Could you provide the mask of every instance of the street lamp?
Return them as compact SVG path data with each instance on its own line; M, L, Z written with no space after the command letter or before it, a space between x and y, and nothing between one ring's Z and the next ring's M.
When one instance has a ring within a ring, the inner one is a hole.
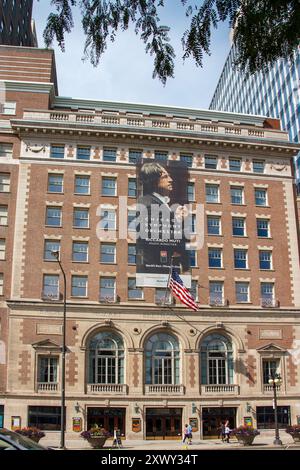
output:
M270 377L268 381L271 386L272 384L274 396L274 405L275 427L275 440L272 442L276 445L282 445L282 441L280 440L279 433L278 423L277 404L277 394L276 387L280 385L281 385L282 381L281 377L279 374L272 372L272 374Z
M62 340L62 364L61 385L61 431L60 448L63 449L65 448L65 365L66 343L66 276L59 257L59 251L51 251L52 255L54 256L58 263L60 268L63 275L64 284L63 303L63 317Z

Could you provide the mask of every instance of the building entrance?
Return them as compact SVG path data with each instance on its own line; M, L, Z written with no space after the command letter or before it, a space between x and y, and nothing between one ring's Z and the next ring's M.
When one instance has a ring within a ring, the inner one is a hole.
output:
M182 433L182 408L148 408L146 411L146 439L155 439L164 440L177 439L181 439Z
M236 407L223 407L215 408L209 407L211 408L202 408L203 437L205 439L209 439L218 438L220 433L220 427L222 422L229 420L229 426L231 430L236 427Z
M125 436L125 418L126 412L125 408L109 408L87 407L87 429L90 429L95 424L103 428L107 431L113 436L114 434L114 430L116 429L120 430L121 437Z

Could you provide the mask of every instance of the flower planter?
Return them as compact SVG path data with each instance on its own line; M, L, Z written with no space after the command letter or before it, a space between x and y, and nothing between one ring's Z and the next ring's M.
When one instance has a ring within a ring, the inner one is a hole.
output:
M41 438L39 437L34 436L30 437L28 436L31 440L37 443L39 443L39 442Z
M295 443L299 443L300 441L300 433L291 433L291 435L293 439L293 440Z
M253 445L252 444L254 440L255 436L252 435L248 436L240 436L236 435L236 437L239 443L245 446L249 445Z
M103 436L94 436L96 437L92 437L85 439L88 441L92 448L97 449L102 448L104 445L106 441L107 437Z

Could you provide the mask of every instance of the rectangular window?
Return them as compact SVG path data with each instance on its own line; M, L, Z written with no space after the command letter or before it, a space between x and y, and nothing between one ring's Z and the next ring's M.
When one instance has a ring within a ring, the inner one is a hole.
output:
M90 193L90 176L75 175L75 179L74 192L76 194L85 195L89 195Z
M77 262L88 262L88 242L80 242L74 241L72 247L72 261Z
M221 228L220 230L221 224L221 222L220 217L211 216L207 216L207 230L209 235L220 235L221 233Z
M217 281L211 281L209 282L210 294L210 303L213 304L222 304L223 302L223 282Z
M235 286L236 288L236 302L238 303L249 302L249 283L247 282L236 282Z
M187 166L188 167L192 167L193 163L193 155L181 154L180 155L180 162Z
M234 249L234 265L235 269L246 269L247 267L247 250L241 249Z
M112 177L102 177L102 196L116 196L116 192L117 182L116 178Z
M259 253L259 263L260 269L264 270L268 270L272 269L272 252L270 251L266 251L260 250Z
M189 233L193 234L194 233L196 232L196 214L189 214L188 217L189 229Z
M222 249L216 248L209 248L208 251L209 268L221 268L222 266Z
M257 236L260 237L269 237L269 220L265 219L257 219Z
M215 156L211 156L207 155L209 156L205 156L205 169L217 169L217 157Z
M217 185L206 184L206 202L209 203L218 203L219 201L219 186Z
M162 288L156 288L155 291L155 303L158 305L170 304L172 299L171 300L171 295L168 289L166 292L166 289Z
M263 359L263 384L265 385L269 385L269 379L273 377L277 374L279 374L280 360L278 359Z
M262 300L272 301L274 298L274 284L272 283L263 283L265 282L261 283L261 296Z
M0 173L0 192L4 192L6 193L10 191L10 174L4 173Z
M101 277L100 280L100 301L105 301L114 302L116 299L116 282L115 278L109 277Z
M3 226L7 226L8 224L8 207L6 206L1 205L0 208L0 225Z
M49 226L55 227L59 227L61 226L62 218L62 211L61 207L52 207L48 206L46 209L46 225Z
M233 236L238 236L242 237L245 236L245 219L243 218L239 218L233 217L232 220L232 228Z
M55 275L45 274L43 276L43 298L48 299L58 299L59 297L59 275Z
M56 174L52 173L54 174L48 174L48 192L55 193L63 193L63 175L61 174Z
M13 144L7 143L0 143L0 158L10 158L12 157L13 149Z
M168 153L163 151L155 151L155 160L163 161L167 161L168 159Z
M100 262L103 263L112 264L116 263L116 245L113 243L101 243L100 250Z
M136 245L134 244L128 244L128 264L136 264Z
M0 296L4 295L3 294L3 292L4 282L3 273L0 273Z
M134 199L137 195L137 190L136 179L134 178L129 178L128 181L128 197L134 197Z
M253 172L256 173L264 173L265 163L264 161L260 160L254 160L253 163Z
M192 279L191 284L190 292L192 296L195 301L198 301L198 282L197 280L193 280Z
M48 356L39 356L38 359L38 382L43 384L48 383L54 384L58 382L58 357Z
M267 204L267 190L265 189L255 189L255 204L258 206L266 206Z
M195 201L195 184L192 182L188 182L187 187L187 196L188 202L192 202Z
M65 146L64 145L52 144L50 148L50 158L59 159L63 159L64 157L65 150Z
M76 159L81 160L90 160L91 148L90 146L78 146L77 148L76 155Z
M4 239L0 239L0 260L5 260L6 256L6 240Z
M129 163L131 163L135 164L141 161L142 159L142 151L138 150L129 150Z
M136 231L137 227L136 224L136 220L137 214L136 210L128 210L128 230L133 232Z
M136 286L136 279L134 278L129 278L128 281L128 299L131 300L139 300L143 299L143 288L139 287Z
M73 217L73 227L76 228L89 228L89 211L88 209L74 208Z
M102 209L101 212L100 228L106 230L114 230L116 227L116 213L114 209Z
M44 260L49 261L56 261L56 259L53 255L53 252L60 252L60 241L58 240L45 240L44 245Z
M257 428L259 429L275 429L275 415L273 406L256 406ZM291 424L291 419L290 406L277 406L277 420L279 429L284 429Z
M87 297L88 276L81 276L73 275L72 278L71 283L72 281L71 290L71 296L76 297Z
M229 158L229 170L231 171L240 172L241 170L241 160L239 159L233 158Z
M104 148L103 151L103 161L112 162L116 162L116 159L117 153L116 149L110 148Z
M6 115L15 115L16 113L16 102L3 102L5 103L0 103L0 113Z
M244 189L241 187L232 187L230 188L231 198L231 203L234 204L238 204L240 205L244 203L244 196L243 198L244 193Z
M28 427L35 427L41 430L48 431L60 431L61 427L61 406L28 406Z

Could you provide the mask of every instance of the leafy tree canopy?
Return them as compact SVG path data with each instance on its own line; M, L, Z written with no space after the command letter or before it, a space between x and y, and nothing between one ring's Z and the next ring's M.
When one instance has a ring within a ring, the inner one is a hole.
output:
M233 40L237 48L236 65L243 70L251 73L265 69L279 58L292 58L294 49L299 46L300 32L300 0L180 0L185 15L190 19L189 27L182 35L183 58L193 58L197 66L203 67L203 54L210 54L212 30L217 28L219 23L227 21L233 30ZM165 7L165 0L52 0L55 12L50 13L44 33L45 44L49 48L55 39L62 50L65 50L65 34L71 32L73 25L73 10L78 4L81 10L83 28L86 38L84 53L93 65L97 66L110 41L114 41L119 30L123 31L133 24L135 32L145 44L147 52L154 56L153 78L158 77L165 85L167 78L174 76L174 64L175 52L168 37L169 27L160 25L159 9Z

